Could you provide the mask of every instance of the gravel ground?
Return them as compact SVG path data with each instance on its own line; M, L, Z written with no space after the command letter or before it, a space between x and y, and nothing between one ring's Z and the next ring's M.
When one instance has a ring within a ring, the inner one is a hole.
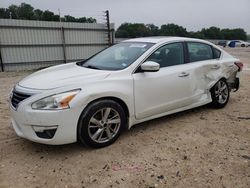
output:
M74 144L59 146L50 146L34 143L18 137L10 125L10 115L6 99L10 90L16 82L31 72L0 73L0 187L126 187L228 187L250 187L250 93L250 48L226 49L239 58L245 63L245 70L243 71L240 90L235 93L231 93L230 101L225 108L218 110L202 107L157 119L135 126L129 131L124 132L114 145L100 149L90 149L78 144Z

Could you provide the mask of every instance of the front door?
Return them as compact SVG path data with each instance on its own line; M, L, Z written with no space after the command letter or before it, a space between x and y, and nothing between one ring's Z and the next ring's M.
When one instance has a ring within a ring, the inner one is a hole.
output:
M191 95L192 97L192 90L190 86L190 71L188 67L188 64L184 64L184 52L182 43L171 43L163 46L156 50L146 61L152 61L156 62L160 64L160 70L157 72L136 72L133 74L134 84L134 93L136 118L141 119L173 110L192 104Z

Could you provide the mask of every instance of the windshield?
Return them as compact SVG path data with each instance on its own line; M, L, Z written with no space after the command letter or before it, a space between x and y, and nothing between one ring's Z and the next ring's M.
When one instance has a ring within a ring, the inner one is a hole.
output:
M129 66L130 65L152 46L155 44L151 43L131 42L124 42L117 44L106 49L87 60L83 62L82 62L81 66L89 68L104 70L121 70Z

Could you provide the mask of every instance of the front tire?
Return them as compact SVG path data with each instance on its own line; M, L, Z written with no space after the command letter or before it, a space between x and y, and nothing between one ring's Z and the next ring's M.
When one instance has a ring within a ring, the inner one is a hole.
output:
M86 145L91 147L98 148L104 147L110 145L116 141L125 125L126 121L126 117L123 108L116 102L112 100L104 99L106 100L102 100L96 101L90 104L83 112L79 119L78 126L78 140L82 143Z
M215 84L211 90L211 95L212 99L211 106L215 108L223 108L228 103L230 95L230 92L228 84L225 79L221 79Z

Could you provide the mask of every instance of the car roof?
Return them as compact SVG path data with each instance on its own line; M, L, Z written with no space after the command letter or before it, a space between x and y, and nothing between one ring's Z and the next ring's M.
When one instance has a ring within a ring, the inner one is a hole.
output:
M209 42L204 40L191 38L181 37L164 36L159 36L155 37L149 37L137 38L129 39L121 42L137 42L154 43L170 42L173 41L190 41L207 43Z

